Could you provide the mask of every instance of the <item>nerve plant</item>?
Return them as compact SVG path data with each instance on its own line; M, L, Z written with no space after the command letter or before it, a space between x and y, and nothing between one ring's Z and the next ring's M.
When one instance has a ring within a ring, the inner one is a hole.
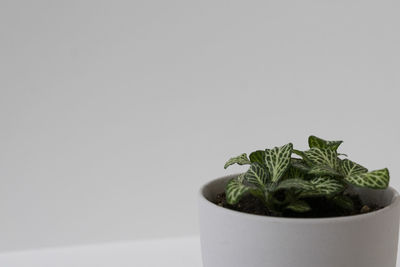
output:
M278 147L253 152L248 156L244 153L227 161L224 167L225 169L232 164L250 165L248 171L230 180L227 185L225 191L228 204L233 205L237 204L243 196L250 194L259 199L269 211L275 214L281 214L286 210L299 213L310 211L310 202L313 198L322 197L343 209L353 209L352 199L345 194L349 187L362 187L376 189L384 189L388 187L389 179L389 172L387 168L369 172L366 168L346 158L342 159L345 155L336 152L342 141L327 141L311 135L308 140L310 150L304 151L295 150L291 143ZM293 154L299 156L294 158Z

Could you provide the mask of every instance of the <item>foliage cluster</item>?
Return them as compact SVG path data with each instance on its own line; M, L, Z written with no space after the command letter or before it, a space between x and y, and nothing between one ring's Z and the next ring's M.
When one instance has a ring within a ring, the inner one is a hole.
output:
M344 154L339 154L337 151L342 141L328 141L311 135L308 140L309 148L306 152L294 149L291 143L276 148L254 151L248 155L244 153L227 161L224 167L225 169L232 164L249 165L249 170L230 180L227 185L225 190L227 201L231 206L237 204L243 196L250 194L261 200L268 210L276 214L280 214L286 210L290 210L299 213L308 212L311 208L309 204L315 197L323 197L334 204L343 209L354 209L352 199L343 193L352 186L376 189L384 189L388 187L389 181L389 172L387 168L368 172L366 168L346 158Z

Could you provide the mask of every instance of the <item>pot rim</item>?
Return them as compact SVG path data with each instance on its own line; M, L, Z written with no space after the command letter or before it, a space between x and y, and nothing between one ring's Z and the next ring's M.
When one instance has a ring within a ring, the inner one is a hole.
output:
M393 193L393 197L390 204L378 210L363 214L352 215L346 216L332 217L316 218L299 218L279 217L260 215L247 213L229 209L224 207L219 206L207 199L204 195L205 190L213 183L218 181L232 178L240 174L238 173L220 177L209 181L200 188L199 193L199 201L203 203L212 209L216 209L229 215L246 217L252 220L258 220L268 222L274 222L295 224L302 223L306 224L315 223L327 223L346 222L358 220L366 220L372 217L383 215L390 212L399 207L400 201L400 196L398 192L393 187L389 187L385 190L389 190Z

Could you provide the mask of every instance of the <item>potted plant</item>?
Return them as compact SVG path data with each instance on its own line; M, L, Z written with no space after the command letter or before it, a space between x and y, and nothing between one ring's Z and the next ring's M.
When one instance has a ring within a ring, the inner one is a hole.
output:
M201 188L199 205L202 254L204 267L396 267L400 207L398 194L394 189L389 187L389 169L369 171L364 167L348 159L346 155L337 152L342 141L327 141L311 135L308 140L310 150L302 151L294 149L291 143L280 147L252 152L249 157L245 154L229 159L224 168L233 164L250 165L245 173L223 177L210 182Z

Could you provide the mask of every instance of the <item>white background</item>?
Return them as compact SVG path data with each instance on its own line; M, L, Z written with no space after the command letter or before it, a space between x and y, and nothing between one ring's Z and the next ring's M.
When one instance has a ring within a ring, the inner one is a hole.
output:
M400 3L394 0L284 1L162 1L16 1L0 0L0 251L47 246L190 235L197 234L196 194L200 185L216 177L243 170L240 166L224 171L223 166L226 159L233 155L292 142L300 149L305 149L307 136L312 133L328 139L344 139L342 151L358 162L372 169L387 167L391 170L392 185L400 189L400 167L398 163L400 98Z

